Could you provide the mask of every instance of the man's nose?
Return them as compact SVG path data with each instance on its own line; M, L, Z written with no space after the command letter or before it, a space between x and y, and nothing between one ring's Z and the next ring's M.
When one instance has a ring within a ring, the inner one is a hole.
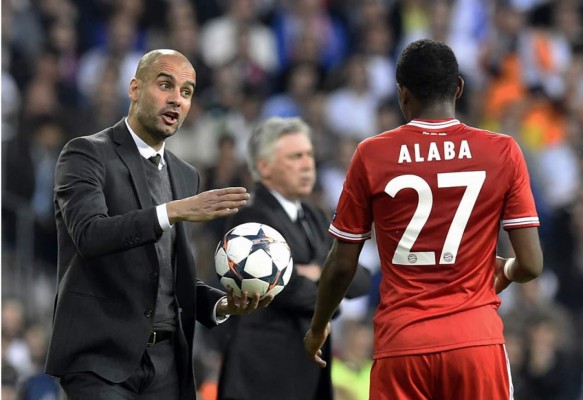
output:
M167 99L167 103L174 105L179 106L182 104L183 99L180 92L180 89L177 89L170 92Z

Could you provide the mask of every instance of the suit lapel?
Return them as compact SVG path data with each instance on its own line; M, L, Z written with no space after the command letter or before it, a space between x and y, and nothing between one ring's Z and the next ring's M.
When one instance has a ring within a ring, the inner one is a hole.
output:
M141 208L147 208L153 206L141 156L131 135L125 123L125 120L122 120L113 127L113 140L118 144L117 151L118 154L127 167Z

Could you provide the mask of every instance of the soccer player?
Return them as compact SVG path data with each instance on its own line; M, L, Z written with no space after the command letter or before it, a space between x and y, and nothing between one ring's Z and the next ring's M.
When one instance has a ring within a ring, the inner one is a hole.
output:
M459 74L456 56L446 44L430 40L420 40L410 44L400 55L396 72L399 102L407 124L365 140L358 146L348 171L336 212L329 229L335 239L320 280L316 309L304 341L307 352L317 364L325 365L319 355L321 346L330 331L330 320L353 276L364 241L370 238L373 222L382 265L381 296L374 320L375 338L370 394L372 400L399 399L455 399L492 400L512 398L512 384L504 343L502 322L497 312L500 301L496 294L513 282L524 282L534 279L542 272L542 253L538 237L539 222L524 159L518 145L511 137L467 126L455 119L455 102L462 94L464 82ZM495 257L500 223L508 233L516 257L506 260Z

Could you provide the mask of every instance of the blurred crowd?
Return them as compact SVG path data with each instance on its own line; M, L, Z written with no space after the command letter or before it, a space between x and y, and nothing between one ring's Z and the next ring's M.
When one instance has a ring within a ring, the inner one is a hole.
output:
M128 111L127 87L141 55L154 48L174 48L187 56L197 71L197 86L191 111L180 131L166 143L169 149L200 170L204 189L252 184L245 165L246 143L252 129L267 116L301 116L313 129L319 183L312 199L331 215L340 192L346 169L358 142L404 123L396 100L395 63L400 50L413 40L426 37L444 41L455 50L466 86L457 114L462 122L511 135L519 141L528 163L541 222L540 232L545 254L545 271L541 279L505 290L501 307L517 400L583 400L583 155L583 1L579 0L27 0L3 0L2 5L2 376L2 399L58 399L59 391L53 379L42 374L46 342L50 329L56 270L56 243L52 201L52 186L55 162L64 143L73 137L95 133L119 121ZM338 400L365 400L371 352L371 316L379 296L373 287L369 297L344 302L336 324L334 381ZM198 261L199 277L211 284L217 284L212 261L214 249L224 230L221 221L197 225L192 245ZM212 333L198 328L201 342L197 375L202 400L213 399L220 354L213 344ZM378 277L379 263L374 245L368 244L360 262ZM511 256L508 243L501 234L500 255Z

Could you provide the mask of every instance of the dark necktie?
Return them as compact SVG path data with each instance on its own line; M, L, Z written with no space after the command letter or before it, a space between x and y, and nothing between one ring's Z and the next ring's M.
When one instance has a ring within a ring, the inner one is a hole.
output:
M309 248L310 246L311 258L313 259L315 255L315 239L314 234L310 227L305 215L304 211L300 205L298 209L297 221L302 228L308 240Z
M147 159L151 162L158 168L159 168L159 164L161 159L161 155L157 153L153 156Z

